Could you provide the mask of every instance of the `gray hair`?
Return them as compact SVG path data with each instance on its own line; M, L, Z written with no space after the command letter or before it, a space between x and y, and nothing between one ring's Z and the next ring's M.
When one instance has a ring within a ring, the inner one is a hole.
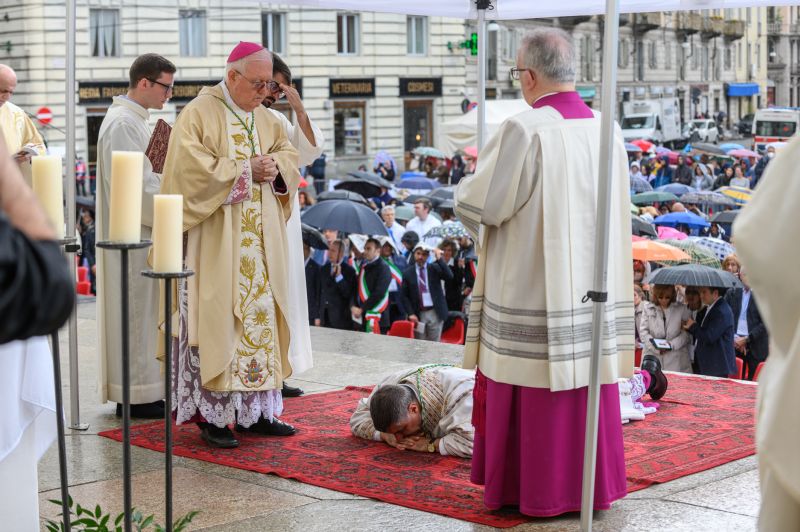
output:
M237 60L226 64L225 71L226 78L231 71L234 70L240 73L245 71L247 64L258 61L269 61L271 64L273 59L272 53L265 49L263 49L241 58Z
M390 213L388 212L394 213L395 211L395 207L392 205L386 205L381 209L381 213Z
M403 385L385 385L380 387L375 391L370 399L370 413L375 429L381 432L387 432L390 426L405 420L408 415L408 408L411 403L417 401L416 396L412 390L407 386Z
M542 28L534 29L523 37L520 49L521 66L532 70L537 74L555 83L574 83L576 75L575 68L575 53L572 39L564 30L557 28Z

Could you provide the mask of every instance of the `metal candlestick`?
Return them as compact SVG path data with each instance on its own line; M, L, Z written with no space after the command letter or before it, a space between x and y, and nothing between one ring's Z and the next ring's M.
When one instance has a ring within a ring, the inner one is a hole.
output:
M60 480L60 486L62 510L62 518L64 529L68 531L71 527L71 519L69 503L68 476L67 465L64 416L60 359L59 333L57 328L51 334L56 410L57 431L58 439L58 449ZM74 246L76 239L75 237L60 239L58 243L66 248Z
M122 333L121 337L122 347L122 381L123 403L122 407L123 427L123 487L124 509L124 532L132 532L131 512L132 504L131 475L130 418L130 369L129 306L129 280L128 276L129 260L129 251L150 247L152 241L142 241L135 243L127 243L108 241L96 242L97 247L104 249L121 251L121 281L122 289L121 306L122 314L121 323Z
M171 416L172 406L171 396L172 390L171 376L172 372L172 285L173 279L187 278L195 274L190 269L179 272L162 273L148 270L141 272L143 276L158 280L164 280L164 290L165 296L164 300L165 354L165 369L164 390L165 412L164 416L165 430L165 495L166 499L165 512L165 522L166 532L173 532L173 491L172 474L173 470L172 451L173 444L172 433L172 420Z

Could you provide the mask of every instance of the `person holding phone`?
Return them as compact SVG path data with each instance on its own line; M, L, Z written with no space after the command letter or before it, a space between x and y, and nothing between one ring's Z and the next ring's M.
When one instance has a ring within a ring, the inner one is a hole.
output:
M691 337L682 327L684 323L691 318L691 313L685 304L677 302L675 286L669 285L653 285L651 302L646 302L639 325L639 331L641 340L644 345L644 355L653 355L661 361L663 370L692 373L692 367L689 352Z

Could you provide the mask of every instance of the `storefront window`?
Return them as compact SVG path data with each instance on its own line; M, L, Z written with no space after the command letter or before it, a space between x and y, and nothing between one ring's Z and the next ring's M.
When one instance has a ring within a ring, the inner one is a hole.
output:
M404 102L404 151L410 151L419 146L432 146L432 100L408 100Z
M336 102L334 109L334 127L335 155L340 156L350 156L365 155L366 123L366 104L362 102Z

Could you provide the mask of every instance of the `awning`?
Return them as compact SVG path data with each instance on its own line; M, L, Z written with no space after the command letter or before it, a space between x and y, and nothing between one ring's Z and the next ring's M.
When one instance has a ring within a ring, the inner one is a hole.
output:
M582 87L578 86L576 89L580 97L585 100L590 100L596 97L596 87Z
M759 94L760 89L759 84L755 83L730 83L728 86L728 90L727 95L733 97L747 97Z

